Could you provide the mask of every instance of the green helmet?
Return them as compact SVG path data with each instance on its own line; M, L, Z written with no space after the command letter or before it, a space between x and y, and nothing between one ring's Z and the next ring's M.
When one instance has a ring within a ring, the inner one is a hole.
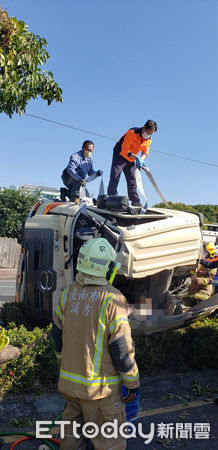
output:
M78 257L77 261L77 265L76 269L81 272L92 275L93 276L106 278L107 272L108 274L110 264L116 260L116 252L108 241L104 238L92 238L84 243L80 248Z

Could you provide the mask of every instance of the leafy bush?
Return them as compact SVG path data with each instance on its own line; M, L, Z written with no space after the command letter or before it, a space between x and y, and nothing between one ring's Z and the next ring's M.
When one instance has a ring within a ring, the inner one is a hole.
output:
M55 389L58 377L58 369L53 347L53 342L51 338L51 325L45 329L41 329L37 327L30 331L22 325L16 328L15 324L11 324L6 333L10 340L10 344L14 345L21 348L21 355L17 360L9 361L0 365L0 394L4 395L9 392L22 394L21 393L39 392L45 390L51 390L53 385Z
M207 318L180 329L171 331L164 334L146 337L147 336L137 336L134 338L136 346L136 358L139 368L141 376L156 373L160 371L176 371L182 372L191 370L208 369L218 369L218 319L211 319ZM16 360L7 362L0 365L0 395L6 395L8 392L17 394L57 390L58 370L58 366L54 352L53 343L51 336L51 324L43 330L37 327L31 330L29 325L25 326L18 323L17 326L14 322L6 325L6 334L10 339L10 343L22 349L20 357ZM13 309L7 308L8 319L11 319ZM21 318L19 315L13 318L19 322Z
M29 324L28 323L25 311L24 305L21 303L5 303L1 309L0 310L0 321L3 327L7 327L9 323L13 322L16 326L25 325Z
M211 319L207 318L196 322L186 327L177 330L169 331L161 336L135 336L136 352L136 356L137 362L141 371L147 374L164 369L183 372L189 370L212 369L218 370L218 319Z

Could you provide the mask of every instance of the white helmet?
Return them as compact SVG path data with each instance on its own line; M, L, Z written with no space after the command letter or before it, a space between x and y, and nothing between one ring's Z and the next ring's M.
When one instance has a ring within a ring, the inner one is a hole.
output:
M116 260L116 252L108 241L104 238L92 238L84 243L80 248L78 257L77 261L77 265L76 269L81 272L92 275L93 276L106 278L108 273L110 264Z

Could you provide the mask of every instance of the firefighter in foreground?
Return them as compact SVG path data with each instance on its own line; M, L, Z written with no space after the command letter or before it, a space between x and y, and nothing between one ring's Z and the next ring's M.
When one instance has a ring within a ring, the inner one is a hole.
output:
M197 269L193 276L192 275L191 283L188 290L188 294L184 301L187 306L193 306L203 300L208 300L212 296L214 292L213 284L213 279L216 273L216 268L210 268L210 266L205 267L205 265L201 260L198 265ZM215 248L214 243L210 242L207 244L205 244L205 257L209 262L213 259L215 255Z
M77 271L76 280L69 288L65 289L57 306L52 330L56 354L60 362L60 369L58 389L65 396L66 404L62 419L70 421L70 425L65 426L65 436L61 441L60 448L65 450L72 449L86 449L86 443L79 427L80 438L72 435L72 421L82 424L89 422L93 422L100 428L106 422L118 419L118 431L121 424L126 422L125 409L125 403L134 401L139 387L139 377L138 370L135 360L134 347L127 315L127 302L124 296L110 284L116 270L116 254L113 248L105 238L93 238L85 243L80 249L77 262ZM127 448L125 438L118 434L117 438L106 438L100 433L95 437L91 438L95 448L101 450L115 447L118 450ZM121 393L121 382L127 389L127 394L123 400Z

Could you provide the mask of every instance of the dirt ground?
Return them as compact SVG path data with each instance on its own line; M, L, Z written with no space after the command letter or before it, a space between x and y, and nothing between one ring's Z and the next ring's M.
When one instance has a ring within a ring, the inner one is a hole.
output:
M16 278L17 268L11 269L0 268L0 280L13 279L15 279Z

